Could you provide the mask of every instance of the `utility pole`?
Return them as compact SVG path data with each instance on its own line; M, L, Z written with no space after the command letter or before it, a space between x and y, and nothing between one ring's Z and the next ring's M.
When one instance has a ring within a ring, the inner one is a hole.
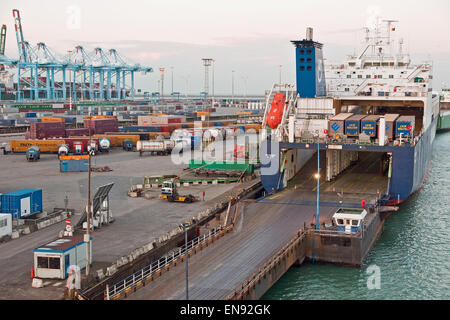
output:
M174 91L173 80L174 82L173 75L173 71L174 67L173 66L169 68L171 68L171 91L172 95Z
M88 152L88 193L87 205L86 216L86 220L87 224L85 241L86 243L86 276L90 275L89 274L90 268L90 234L91 228L90 224L91 206L91 155L92 150L91 141L91 130L92 120L91 113L89 113L89 143L87 147L88 149L89 145L91 148L87 150Z
M164 93L164 72L165 68L160 68L161 84L161 90L160 95L161 99L163 99Z
M234 103L234 76L235 70L232 70L232 106Z
M281 77L282 65L279 65L279 84L281 84Z

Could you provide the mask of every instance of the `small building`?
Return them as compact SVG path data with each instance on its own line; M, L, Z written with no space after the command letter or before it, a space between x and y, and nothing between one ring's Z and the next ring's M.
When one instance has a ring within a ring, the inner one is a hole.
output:
M78 235L76 236L66 236L57 239L47 244L34 249L34 265L35 275L37 278L64 279L68 277L68 270L71 265L75 265L82 269L86 267L86 243L83 235ZM92 263L92 237L90 243L90 263Z
M12 218L11 214L8 214L0 213L0 239L5 236L11 236L12 232Z
M337 226L337 230L344 232L347 234L356 233L362 229L362 223L367 213L366 209L344 208L339 208L333 216L334 221Z

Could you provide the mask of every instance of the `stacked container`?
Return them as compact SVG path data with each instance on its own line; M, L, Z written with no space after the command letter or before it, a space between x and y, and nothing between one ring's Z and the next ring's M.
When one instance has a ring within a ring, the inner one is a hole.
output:
M91 134L102 134L106 132L115 132L119 131L118 126L118 121L115 117L110 119L85 119L84 122L84 127L87 128L91 128Z
M25 189L17 191L10 193L1 195L1 212L11 214L13 219L20 219L26 217L35 213L42 212L42 189Z
M30 124L30 139L43 139L55 137L65 137L65 122L43 122L41 123L38 122Z
M379 122L380 115L370 115L361 120L361 133L365 133L367 136L372 137L377 137L378 131L378 120Z
M385 114L385 118L386 126L385 135L387 138L388 139L392 141L394 139L395 133L395 123L398 118L399 118L399 114Z
M343 135L344 133L345 124L345 120L349 118L354 115L351 113L340 113L336 115L329 119L328 126L328 132L329 136L339 135Z
M73 129L66 129L66 137L81 136L88 136L89 134L89 129L87 128L77 128Z
M361 120L362 120L367 116L363 115L353 115L345 120L345 133L346 135L351 137L355 137L359 136L361 129Z
M408 137L412 137L414 132L415 124L415 116L409 116L403 115L405 116L400 116L396 121L396 137L398 137L402 136L403 138Z

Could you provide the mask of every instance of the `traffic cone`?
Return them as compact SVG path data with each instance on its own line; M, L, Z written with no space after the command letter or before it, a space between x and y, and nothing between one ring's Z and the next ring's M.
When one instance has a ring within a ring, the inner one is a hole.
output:
M31 267L31 279L34 279L35 275L34 273L34 269L35 268Z

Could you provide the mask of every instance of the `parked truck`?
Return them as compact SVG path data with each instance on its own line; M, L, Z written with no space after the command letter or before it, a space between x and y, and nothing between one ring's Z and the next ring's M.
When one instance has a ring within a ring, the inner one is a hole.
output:
M160 198L162 199L166 199L170 202L182 202L191 203L198 200L196 197L190 194L188 195L179 195L176 186L175 182L172 180L168 180L163 182L161 192Z
M151 141L138 141L136 145L136 148L140 155L141 157L144 152L146 152L155 153L159 155L166 155L170 153L174 147L176 143L172 140L165 140L159 141L153 140Z

